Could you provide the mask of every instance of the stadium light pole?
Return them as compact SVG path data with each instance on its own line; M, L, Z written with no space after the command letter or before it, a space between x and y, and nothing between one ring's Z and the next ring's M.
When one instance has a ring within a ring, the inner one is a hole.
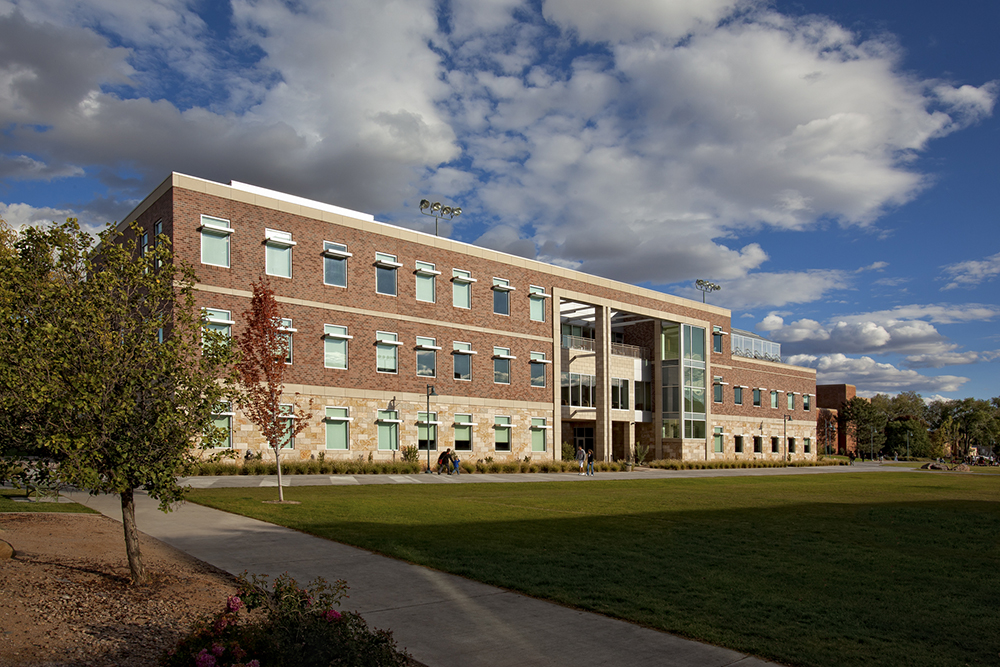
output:
M438 228L440 219L445 219L452 220L462 214L461 207L454 207L442 205L441 202L432 202L426 199L422 199L419 204L419 208L421 213L435 218L435 236L438 236Z
M703 295L703 303L706 303L706 294L709 292L713 292L721 290L721 286L715 283L706 280L698 279L695 285L698 290L702 291Z

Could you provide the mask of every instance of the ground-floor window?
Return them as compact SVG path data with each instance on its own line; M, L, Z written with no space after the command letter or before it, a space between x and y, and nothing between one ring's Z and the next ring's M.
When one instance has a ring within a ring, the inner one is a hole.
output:
M771 437L771 453L780 453L780 442L778 437Z
M789 437L787 444L789 453L796 453L796 442L794 437Z
M735 453L744 453L744 447L743 436L738 435L734 437L734 449Z
M762 438L759 436L753 436L753 449L754 453L762 453Z
M719 453L723 452L723 431L722 427L713 427L713 436L714 452Z
M347 408L327 407L325 411L326 441L326 449L331 450L345 450L349 449L349 420Z
M808 454L811 453L811 439L809 438L804 438L803 443L804 453Z
M398 450L399 446L399 427L398 412L393 410L386 410L377 412L378 450Z
M455 440L455 451L472 451L472 418L470 414L457 414L455 417L454 434Z
M437 427L436 423L437 417L437 413L433 412L429 413L425 412L418 412L418 449L436 451L437 447Z
M543 418L532 418L531 423L531 434L532 452L546 452L546 420Z
M511 451L511 418L507 416L497 416L495 419L495 450L508 452Z

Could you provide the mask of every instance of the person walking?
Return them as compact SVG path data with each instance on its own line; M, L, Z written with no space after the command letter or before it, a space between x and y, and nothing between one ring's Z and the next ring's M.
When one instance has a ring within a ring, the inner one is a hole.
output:
M587 456L583 448L583 446L578 444L577 446L576 459L579 464L579 476L585 476L585 467Z
M587 472L589 476L594 476L594 454L592 448L587 451Z
M460 475L460 459L455 451L452 455L452 462L455 475Z

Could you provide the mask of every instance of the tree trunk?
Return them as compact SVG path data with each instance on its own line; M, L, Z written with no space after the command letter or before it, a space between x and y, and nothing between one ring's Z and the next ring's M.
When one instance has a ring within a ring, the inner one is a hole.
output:
M134 509L134 491L130 489L120 494L126 551L130 570L132 585L139 585L146 582L146 572L142 562L138 532L136 527Z
M280 461L280 446L274 449L276 457L277 470L277 474L279 497L279 501L282 502L284 501L283 495L282 478L281 468Z

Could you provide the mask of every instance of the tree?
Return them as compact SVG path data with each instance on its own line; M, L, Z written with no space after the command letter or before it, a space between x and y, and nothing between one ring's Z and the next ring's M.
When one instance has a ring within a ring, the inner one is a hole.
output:
M27 370L18 384L0 376L0 392L17 407L15 419L2 422L5 441L18 440L51 456L61 481L93 493L114 493L120 497L126 550L133 584L146 581L134 513L134 490L145 489L165 512L185 494L175 476L194 460L192 448L196 441L207 449L218 441L212 418L225 394L232 349L223 342L201 350L202 320L194 300L195 276L191 267L173 264L167 237L159 237L155 248L143 255L134 238L125 241L113 228L101 234L97 251L89 252L90 240L74 220L42 230L27 230L16 244L19 267L4 265L4 293L14 295L2 314L4 331L0 338L5 358L18 358Z
M246 325L237 338L240 359L237 365L239 388L237 400L244 414L260 431L275 455L277 466L279 501L284 502L281 471L280 450L305 428L312 416L293 403L287 410L282 402L288 345L287 334L282 332L278 305L267 278L261 278L252 284L253 292L250 308L241 315Z
M884 431L888 415L881 409L864 398L855 397L845 403L843 407L843 415L849 433L854 439L859 452L865 452L867 442L870 455L881 451L884 441ZM876 401L881 405L883 401Z
M908 455L912 457L935 457L939 455L931 442L926 426L920 421L915 419L901 418L888 423L886 427L886 450L888 454Z
M834 411L820 408L817 421L817 434L822 453L837 453L838 447L838 430L837 413Z

